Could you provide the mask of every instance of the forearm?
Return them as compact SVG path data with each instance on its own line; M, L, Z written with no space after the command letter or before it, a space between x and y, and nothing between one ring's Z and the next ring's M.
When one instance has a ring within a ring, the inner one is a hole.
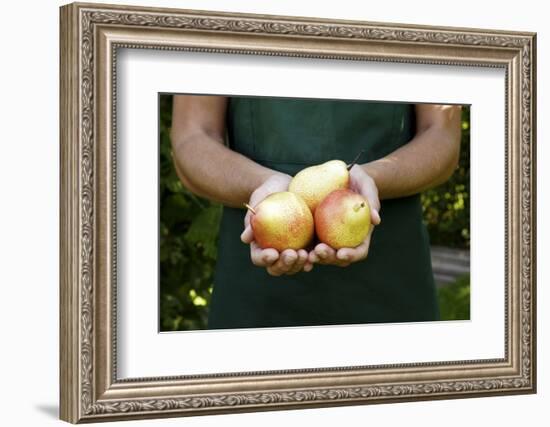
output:
M172 135L172 145L175 167L180 179L189 190L199 195L232 207L242 207L250 198L251 193L271 176L278 172L262 166L240 154L229 149L220 141L204 133L199 132L189 135Z
M387 156L378 160L362 165L363 169L373 178L378 188L380 199L403 197L415 194L443 183L450 177L456 168L458 163L460 147L460 122L456 115L451 119L455 122L448 126L430 126L421 131L408 143Z

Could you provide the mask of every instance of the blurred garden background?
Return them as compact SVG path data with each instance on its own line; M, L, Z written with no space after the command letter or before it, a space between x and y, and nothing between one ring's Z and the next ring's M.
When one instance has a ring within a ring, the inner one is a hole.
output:
M196 196L183 187L176 175L171 155L170 133L172 105L172 95L160 95L160 285L160 331L194 330L206 328L217 251L216 242L222 206ZM438 187L422 194L424 217L430 236L434 269L438 290L442 320L462 320L470 318L470 288L469 265L470 227L470 107L462 107L462 135L460 161L459 167L450 180Z

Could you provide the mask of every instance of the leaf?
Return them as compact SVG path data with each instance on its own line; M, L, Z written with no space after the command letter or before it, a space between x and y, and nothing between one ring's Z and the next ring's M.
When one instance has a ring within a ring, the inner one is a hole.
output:
M218 204L213 204L202 210L199 214L193 221L185 236L185 237L188 242L200 245L204 250L205 255L213 259L215 259L217 255L217 240L222 210L222 206Z

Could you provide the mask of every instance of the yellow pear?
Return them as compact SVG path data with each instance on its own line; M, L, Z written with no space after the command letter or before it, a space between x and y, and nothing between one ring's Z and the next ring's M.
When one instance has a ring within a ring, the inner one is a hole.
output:
M300 196L306 203L313 213L317 207L326 196L332 192L339 189L345 189L349 187L349 173L346 163L340 160L332 160L322 164L306 168L297 173L291 181L288 190Z
M280 252L286 249L292 249L297 250L303 248L309 244L313 237L314 231L314 222L312 214L305 202L296 194L289 192L278 192L269 195L253 208L247 205L248 209L252 212L251 221L251 225L254 235L254 239L261 248L274 248Z
M316 209L314 218L315 222L315 231L320 241L335 249L345 248L353 248L359 246L365 239L370 229L371 223L370 209L367 201L363 196L348 189L334 191L329 194Z

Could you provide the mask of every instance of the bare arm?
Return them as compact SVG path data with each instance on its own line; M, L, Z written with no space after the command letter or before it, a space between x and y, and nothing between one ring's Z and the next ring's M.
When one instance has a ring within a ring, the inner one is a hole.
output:
M263 166L228 148L224 144L225 132L225 117L228 98L215 96L190 96L176 95L174 99L171 138L176 171L180 179L188 189L199 195L233 207L243 207L244 203L248 202L253 191L261 185L270 177L279 173Z
M362 165L364 170L373 178L378 189L380 199L408 196L443 183L450 177L456 168L459 159L461 112L461 106L420 104L416 106L417 128L416 136L407 144L381 159Z
M415 137L407 144L383 158L351 169L350 173L352 187L365 196L376 211L380 208L378 200L412 195L446 181L454 171L458 162L460 142L460 117L461 107L441 105L418 105L416 109L417 117L417 132ZM342 248L337 251L322 243L317 245L310 253L308 258L311 263L317 263L344 266L366 259L369 249L371 232L364 243L355 248ZM376 224L381 222L377 211L371 220Z
M232 207L242 207L246 202L254 206L269 194L279 191L286 191L291 177L263 166L224 146L227 98L212 96L175 96L174 101L171 137L175 168L180 179L188 189L199 195ZM308 260L308 252L302 249L298 251L288 249L280 253L272 248L261 248L255 243L250 223L250 213L245 214L245 230L240 238L250 245L251 260L254 265L266 268L270 275L294 274L302 270L309 271L313 266Z

